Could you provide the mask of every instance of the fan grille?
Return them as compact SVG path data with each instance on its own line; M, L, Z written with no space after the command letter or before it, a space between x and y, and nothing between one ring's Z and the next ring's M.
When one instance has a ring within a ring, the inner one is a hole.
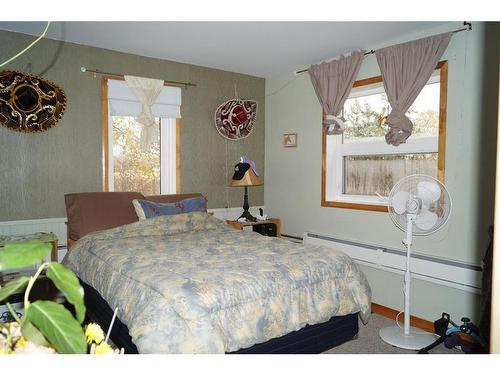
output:
M440 190L440 196L438 200L428 206L423 203L423 207L420 209L425 209L437 215L437 222L429 229L421 229L414 222L412 229L414 235L426 235L436 231L445 224L448 219L451 212L452 203L449 193L443 184L437 180L427 175L416 174L405 177L396 183L392 189L388 197L389 203L388 209L391 219L397 227L403 231L406 231L407 227L407 213L397 213L394 209L394 196L399 192L407 191L410 195L410 198L418 198L417 189L418 184L425 181L436 184Z

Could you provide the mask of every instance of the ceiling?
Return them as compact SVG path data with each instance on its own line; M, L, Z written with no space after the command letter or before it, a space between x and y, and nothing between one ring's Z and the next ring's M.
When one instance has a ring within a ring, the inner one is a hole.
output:
M364 47L365 49L396 37L433 27L444 22L53 22L47 34L48 38L124 52L204 66L261 77L287 72ZM0 22L1 29L39 36L45 26L44 22Z

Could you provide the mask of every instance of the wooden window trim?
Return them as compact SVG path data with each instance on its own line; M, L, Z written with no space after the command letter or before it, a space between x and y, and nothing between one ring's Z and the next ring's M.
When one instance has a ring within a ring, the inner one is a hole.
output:
M103 75L101 79L101 117L102 139L102 151L103 185L103 192L109 192L109 159L110 155L109 148L109 130L108 81L109 79L116 80L125 80L122 76ZM176 193L181 194L181 128L182 120L178 118L176 121ZM166 83L165 86L169 86Z
M448 61L440 61L435 69L440 69L440 92L439 115L438 153L438 158L437 179L444 184L445 174L446 134L447 104L448 72ZM388 212L387 205L368 204L354 203L350 202L328 201L326 199L326 142L327 136L325 127L322 130L322 159L321 192L321 206L326 207L330 207L361 210L381 212ZM371 84L383 82L382 76L381 75L359 80L354 82L353 88L369 85ZM327 116L323 111L323 117Z

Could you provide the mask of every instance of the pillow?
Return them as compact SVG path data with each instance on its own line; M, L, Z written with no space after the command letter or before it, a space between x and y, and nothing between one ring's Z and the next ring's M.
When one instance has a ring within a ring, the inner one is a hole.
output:
M207 201L205 197L201 196L202 197L188 198L172 203L157 203L142 199L134 199L132 202L139 220L144 220L148 218L165 215L173 215L192 212L206 212L207 205Z

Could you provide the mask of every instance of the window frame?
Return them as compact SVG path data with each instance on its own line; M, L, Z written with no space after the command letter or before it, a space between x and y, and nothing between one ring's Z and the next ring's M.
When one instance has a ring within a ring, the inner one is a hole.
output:
M445 163L446 131L447 101L448 74L448 61L441 61L436 65L436 70L439 70L440 83L439 106L439 126L437 151L438 155L437 166L437 179L444 184L445 174ZM361 210L383 212L387 212L388 208L386 203L375 204L371 202L367 203L352 202L345 199L337 200L326 200L327 144L327 139L326 128L322 128L322 161L321 184L321 207L329 207ZM377 83L383 82L383 77L380 75L353 82L353 88L365 86ZM393 152L390 154L405 153L403 148L401 152ZM326 115L323 110L323 119ZM363 200L362 195L359 200ZM382 151L381 154L387 154ZM333 167L339 167L337 164ZM398 147L404 147L404 145Z
M111 166L112 162L110 158L110 144L112 137L112 130L109 125L110 123L109 104L108 99L108 80L124 80L123 76L106 75L101 76L101 117L102 139L102 160L103 176L102 187L104 192L114 191L110 189ZM176 130L175 128L176 138L175 142L176 146L176 190L175 194L179 194L181 190L181 119L177 117L176 122ZM160 176L160 192L163 182ZM163 159L160 153L160 164ZM160 134L162 133L161 124L160 126Z

